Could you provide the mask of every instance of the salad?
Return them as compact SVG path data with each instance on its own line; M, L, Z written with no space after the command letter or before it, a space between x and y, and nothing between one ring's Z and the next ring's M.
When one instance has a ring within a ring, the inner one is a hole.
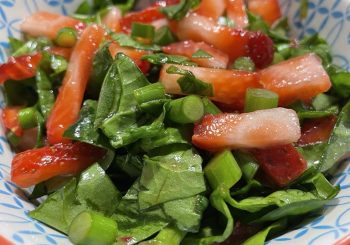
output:
M0 65L0 82L3 86L6 102L2 117L8 140L17 153L12 160L11 180L21 188L31 187L28 198L39 205L28 215L67 235L73 244L155 244L176 245L235 244L256 245L296 227L307 217L317 216L324 206L338 194L340 188L330 183L328 179L337 169L342 158L350 149L350 102L350 73L333 64L329 45L317 33L297 41L289 35L288 21L282 14L277 0L159 0L140 10L135 10L134 1L95 0L91 2L84 0L71 17L40 11L26 18L21 25L23 40L10 37L10 57L7 63ZM307 1L302 1L301 18L307 14Z

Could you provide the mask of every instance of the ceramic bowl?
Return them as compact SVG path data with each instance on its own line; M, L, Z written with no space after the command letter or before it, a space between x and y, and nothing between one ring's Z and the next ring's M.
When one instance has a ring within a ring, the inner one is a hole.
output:
M27 215L29 210L33 209L34 205L26 201L22 191L9 181L11 159L13 155L5 137L4 130L0 127L0 245L15 244L57 244L64 245L70 243L65 236L32 219ZM309 0L309 10L308 17L301 22L299 15L299 8L300 0L280 0L284 14L289 17L293 35L300 37L317 32L331 44L333 51L335 63L347 69L350 65L350 0ZM270 241L269 244L280 244L287 245L291 244L310 245L350 244L350 206L350 166L346 164L334 177L333 182L341 186L341 190L336 199L329 204L321 215L304 223L300 228L296 229ZM0 0L0 62L4 62L6 58L6 51L8 47L7 36L20 36L19 25L23 18L40 9L58 13L69 14L81 2L77 0ZM0 92L0 106L4 107L3 96Z

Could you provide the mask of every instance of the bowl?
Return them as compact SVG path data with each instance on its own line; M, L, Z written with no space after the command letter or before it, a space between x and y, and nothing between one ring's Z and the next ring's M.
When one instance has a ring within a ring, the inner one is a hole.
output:
M26 200L24 193L11 182L9 177L11 160L13 155L4 134L4 130L0 125L0 245L17 244L70 244L66 236L28 217L28 211L33 209L34 205ZM309 0L309 10L307 19L301 20L299 16L300 0L280 0L281 6L285 15L289 17L293 35L299 38L306 34L312 34L317 32L331 44L335 63L346 69L350 69L350 52L346 52L350 47L350 0L342 0L327 1L323 0ZM306 221L298 228L268 242L269 245L281 244L286 245L291 244L310 245L314 244L321 245L327 245L331 244L342 245L350 244L350 165L345 162L333 179L334 183L340 185L341 189L336 199L327 205L319 216ZM23 18L40 9L63 14L69 14L81 1L71 0L0 0L0 63L4 62L6 58L6 51L8 47L7 36L20 36L19 25ZM0 108L4 106L3 94L0 92Z

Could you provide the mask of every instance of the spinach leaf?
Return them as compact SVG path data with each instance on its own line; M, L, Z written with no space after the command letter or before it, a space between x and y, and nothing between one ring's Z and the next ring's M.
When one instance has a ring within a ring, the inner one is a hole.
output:
M157 45L151 45L140 43L133 39L129 36L125 34L121 33L112 33L111 35L112 39L118 42L120 46L125 47L129 47L137 49L146 50L157 51L161 51L161 47Z
M191 149L190 150L184 151L173 152L165 156L145 157L145 165L142 171L142 174L140 178L140 185L144 188L139 193L139 206L141 210L145 209L170 201L194 196L205 191L206 189L201 165L202 161L201 157Z
M74 178L65 186L49 196L39 207L29 213L31 217L51 226L64 233L67 233L70 224L74 217L82 211L87 209L100 212L109 217L116 210L118 202L119 202L120 194L103 170L96 163L82 173L79 178Z
M188 232L194 232L192 233L198 232L204 210L208 207L208 199L201 195L196 195L191 197L167 202L162 205L164 212L174 223L180 230Z
M40 68L37 69L36 78L36 91L38 95L38 101L40 109L45 121L46 121L50 113L55 101L54 93L52 89L52 85L49 79L44 71Z
M263 230L259 232L245 241L242 245L254 245L265 244L266 239L270 232L274 232L282 230L286 228L287 226L287 220L285 219L281 219L272 224Z
M133 154L131 153L126 153L128 154L121 155L117 155L115 158L115 162L117 166L131 177L138 177L141 175L142 171L142 169L144 165L143 161L142 156Z
M195 0L181 0L180 3L161 8L160 11L166 15L169 19L177 20L181 20L187 13L191 8L197 5L201 1Z
M144 55L142 58L142 60L146 60L151 63L156 65L171 64L176 64L190 66L197 66L197 64L195 63L190 61L187 57L178 55L173 55L161 53L153 53L155 54Z
M109 144L108 139L95 128L94 127L94 123L96 114L97 106L97 102L93 100L86 100L83 104L82 108L80 112L79 118L76 123L69 127L64 133L64 137L75 140L80 141L100 147L110 149L111 147Z
M258 15L256 15L248 11L247 13L248 17L248 23L249 21L248 29L252 31L260 31L264 33L267 33L269 29L269 28L268 24L264 21L262 17Z
M317 111L324 111L335 106L337 106L338 100L338 98L337 98L323 93L318 95L313 99L312 103L312 107Z
M16 44L12 47L11 45L12 51L12 55L16 57L17 56L25 55L28 54L36 52L34 51L39 51L43 49L45 47L51 44L49 40L45 38L41 37L40 38L28 40L26 43L16 41L14 40L16 39L9 40L13 43L11 44L14 45L14 41ZM18 45L23 44L20 46Z
M319 166L321 171L324 172L330 170L335 164L339 160L340 160L343 155L349 151L350 147L349 136L350 138L350 102L343 107L340 113L336 124L331 135Z
M282 207L289 204L306 200L313 200L318 198L310 192L305 192L300 190L294 189L288 189L286 190L277 191L271 194L266 197L249 197L238 202L232 198L230 196L228 192L223 192L224 198L225 196L225 201L233 207L238 209L243 210L250 212L256 212L261 210L266 207L275 206Z
M231 192L231 196L245 195L246 194L253 189L259 189L257 190L264 188L264 187L259 181L252 179L254 180L249 180L247 184L244 186L235 191L233 191Z
M134 90L149 84L149 83L143 74L130 58L123 54L118 54L107 74L103 83L97 108L95 123L95 127L100 127L104 133L110 140L111 145L116 149L134 142L140 139L155 136L163 126L164 113L162 113L155 121L153 117L147 116L139 109L138 104L134 96Z
M333 91L339 96L343 98L347 98L350 97L350 82L349 84L350 78L350 72L347 71L341 68L334 65L329 65L327 69L329 75L333 85L332 90Z
M162 245L179 245L185 236L186 234L187 233L178 229L172 225L170 225L166 227L159 232L156 237L155 236L152 240L148 240L140 243L140 245L149 245L153 244Z
M179 129L180 128L172 128L171 127L164 129L159 131L159 132L155 137L142 139L140 143L140 147L146 152L148 152L159 147L161 147L173 144L185 144L190 145L187 139L184 131Z
M211 244L223 242L232 234L234 225L234 220L231 213L229 208L225 202L221 194L220 190L216 189L211 195L210 198L210 202L213 207L217 210L225 217L226 221L226 226L222 234L218 235L211 235L202 237L194 236L189 236L185 237L185 238L181 244L188 245L211 245Z
M117 244L123 245L133 243L131 244L137 243L146 239L155 234L169 224L168 220L164 214L161 208L159 207L141 212L138 206L138 194L141 188L139 182L137 180L122 199L119 204L115 213L112 217L118 222L118 233Z
M318 143L320 144L310 145L306 146L298 148L298 149L301 153L307 162L309 168L313 166L317 167L318 168L322 158L323 153L327 146L327 143Z
M182 69L175 66L170 66L167 70L166 72L170 74L174 74L183 75L177 81L180 87L182 92L188 94L196 94L206 96L213 96L213 88L211 84L202 81L196 78L192 72L187 70Z
M274 210L253 221L252 223L260 223L278 220L289 216L303 215L321 208L329 202L329 200L320 200L316 199L314 200L307 200L291 203L289 204Z
M93 13L93 7L89 2L88 0L83 0L74 12L75 14L82 15L87 15Z
M312 185L314 192L319 198L324 199L332 199L339 193L340 187L338 186L333 186L325 177L322 173L317 173L317 174L306 180L301 183L305 185Z
M91 96L93 97L91 98L97 98L100 92L103 81L113 61L113 58L110 53L109 48L109 44L111 43L106 42L99 48L93 60L93 67L92 71L87 88L87 94Z

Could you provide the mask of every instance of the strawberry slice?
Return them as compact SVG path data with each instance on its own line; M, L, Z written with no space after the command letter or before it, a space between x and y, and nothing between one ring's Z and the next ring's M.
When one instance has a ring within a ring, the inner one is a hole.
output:
M244 28L248 25L248 19L245 5L244 0L226 0L227 2L227 8L226 13L227 11L227 17L234 21L235 25L234 27L243 29Z
M221 51L203 42L194 42L190 40L189 41L185 41L171 44L162 48L163 52L169 54L186 56L187 57L199 65L204 67L215 68L221 68L226 69L228 64L229 59L227 55ZM191 56L199 50L203 50L211 56L211 58L194 58Z
M224 13L226 9L226 0L202 0L195 12L200 15L212 18L216 20L217 19L224 14Z
M260 69L264 68L271 64L273 60L274 56L274 44L270 37L269 38L266 34L259 32L257 32L250 36L248 43L248 55L253 61L256 67Z
M33 149L16 154L12 161L11 176L12 181L19 186L25 188L34 185L58 175L74 175L79 173L104 156L107 150L80 142L75 143L59 144L52 146L48 146L37 149Z
M276 184L281 187L288 185L292 181L298 178L307 168L307 162L303 157L292 144L286 144L288 145L276 146L268 149L256 150L252 151L254 156L258 162L265 174Z
M308 101L318 94L325 92L331 87L331 82L327 73L323 67L320 58L314 54L307 54L302 56L296 57L274 65L260 71L260 82L264 88L275 92L280 96L279 105L287 105L298 100L304 101Z
M269 25L271 25L282 16L280 5L278 0L248 0L248 10L254 14L261 16Z
M21 80L33 77L36 73L36 69L40 62L42 57L42 53L35 53L37 54L29 55L25 55L17 57L11 57L9 58L7 63L3 64L0 65L0 84L1 84L8 80Z
M227 148L231 149L250 148L266 148L296 142L300 137L300 128L298 116L295 111L283 108L273 108L275 109L259 110L254 112L238 114L229 113L214 115L206 115L200 124L196 125L194 129L194 134L192 137L192 143L203 150L216 151Z
M329 116L329 117L310 119L303 122L301 130L301 137L298 142L298 146L303 146L307 145L320 143L325 142L329 139L337 119L335 116Z
M58 32L61 28L68 27L75 28L76 30L80 30L84 28L85 24L76 19L66 16L56 14L43 11L39 11L24 20L20 27L23 32L28 34L32 36L43 36L47 37L52 40L55 39Z
M199 79L205 82L212 84L214 92L214 95L211 99L215 101L230 105L231 109L241 109L243 108L246 89L252 87L260 87L259 80L257 73L235 70L230 70L207 68L198 67L180 66L176 65L178 68L190 71ZM167 93L174 94L182 94L179 86L177 81L180 76L175 74L169 74L165 71L172 65L164 65L161 71L160 76L160 80L164 86Z
M119 32L121 29L120 24L119 22L122 17L122 13L120 9L116 7L111 7L107 13L103 18L102 20L102 24L103 24L107 27L112 31L115 32Z

